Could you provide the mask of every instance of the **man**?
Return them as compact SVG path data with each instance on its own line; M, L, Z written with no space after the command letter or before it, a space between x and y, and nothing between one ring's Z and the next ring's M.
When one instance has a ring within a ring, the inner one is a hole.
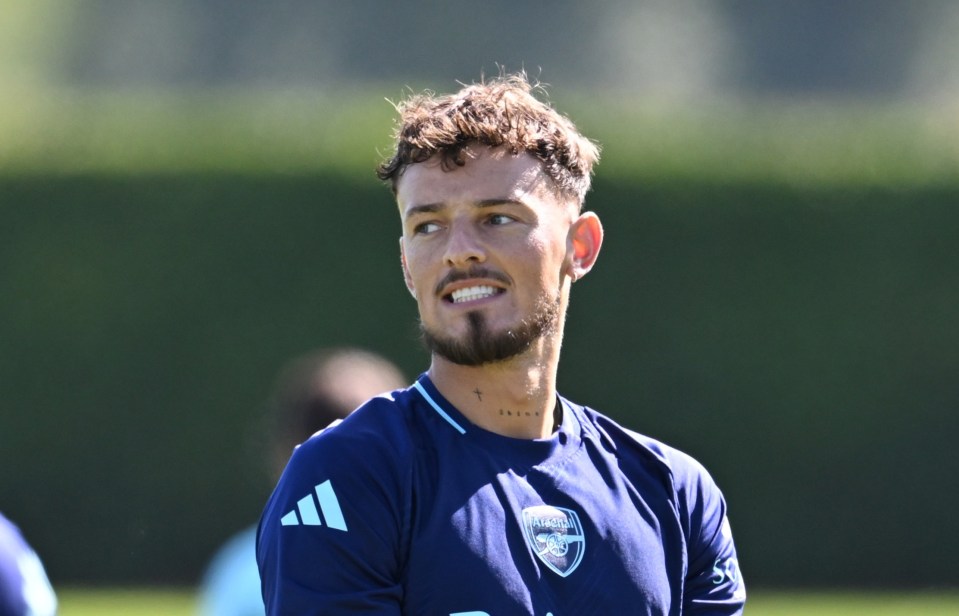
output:
M570 122L535 97L524 75L510 75L442 97L415 96L401 105L396 151L378 171L393 187L402 223L401 254L405 281L418 306L423 338L431 353L431 366L410 388L371 400L339 425L314 437L295 452L266 508L259 527L258 556L268 614L438 614L451 616L665 614L738 614L746 597L721 495L706 470L686 455L621 427L604 416L556 394L556 377L570 286L594 267L604 233L597 215L581 210L598 151Z
M281 370L267 406L266 425L260 426L269 437L268 457L271 480L276 481L295 447L310 437L313 433L346 416L373 395L401 387L406 381L400 370L388 360L371 352L350 346L316 350L290 360ZM263 616L264 610L255 555L255 525L235 534L217 551L205 573L199 589L198 614L202 616Z
M57 599L41 561L35 552L26 541L17 526L0 513L0 616L53 616L57 610Z

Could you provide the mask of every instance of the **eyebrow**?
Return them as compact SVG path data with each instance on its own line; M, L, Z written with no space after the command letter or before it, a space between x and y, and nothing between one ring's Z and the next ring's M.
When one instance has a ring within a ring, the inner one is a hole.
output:
M406 210L405 217L409 218L418 214L433 213L440 211L446 207L446 204L442 202L437 202L411 206ZM484 199L474 203L477 207L482 208L506 205L522 206L526 208L526 204L521 201L510 198L493 198L491 199Z

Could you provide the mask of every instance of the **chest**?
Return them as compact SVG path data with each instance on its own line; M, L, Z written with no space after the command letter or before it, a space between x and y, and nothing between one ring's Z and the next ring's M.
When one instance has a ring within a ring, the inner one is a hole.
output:
M674 510L663 485L654 478L621 471L616 461L582 452L558 464L518 470L482 459L459 459L460 465L442 465L433 469L415 497L409 554L404 577L406 614L531 614L536 616L576 614L669 614L681 590L684 544Z

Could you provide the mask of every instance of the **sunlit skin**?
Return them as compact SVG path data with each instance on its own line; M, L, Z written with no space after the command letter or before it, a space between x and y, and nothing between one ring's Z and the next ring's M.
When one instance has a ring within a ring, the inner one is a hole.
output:
M402 224L401 252L405 282L416 299L423 328L450 338L468 339L470 312L481 312L490 331L502 332L515 328L546 302L558 302L557 327L537 339L526 350L506 360L474 366L458 365L433 352L429 374L439 391L473 423L489 431L516 438L544 438L554 430L555 383L571 282L584 276L594 264L603 239L602 226L594 213L580 213L576 200L560 195L538 160L527 154L513 155L504 150L477 146L467 149L466 166L444 169L437 158L411 165L398 181L397 198ZM462 278L462 274L478 267L489 272L483 276ZM453 300L469 290L465 302Z

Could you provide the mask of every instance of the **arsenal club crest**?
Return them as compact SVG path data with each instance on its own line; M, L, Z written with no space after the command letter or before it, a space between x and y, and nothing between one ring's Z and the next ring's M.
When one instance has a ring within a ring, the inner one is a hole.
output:
M538 558L550 569L562 577L566 577L574 571L582 560L585 550L585 539L580 521L576 512L569 509L544 505L525 508L522 513L524 532L529 545Z

